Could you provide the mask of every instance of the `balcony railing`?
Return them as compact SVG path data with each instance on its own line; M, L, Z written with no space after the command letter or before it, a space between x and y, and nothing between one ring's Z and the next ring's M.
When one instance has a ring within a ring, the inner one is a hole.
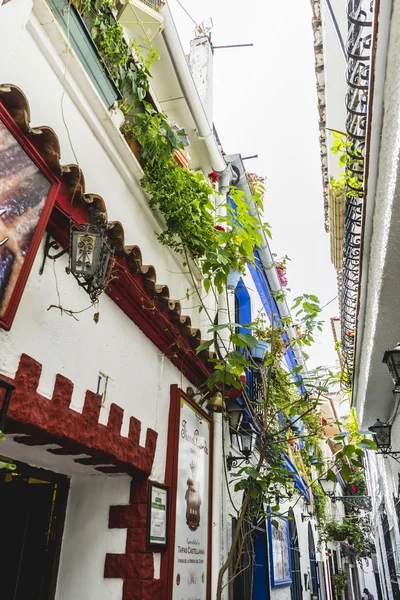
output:
M365 0L348 0L347 7L348 24L347 53L348 61L346 75L348 90L346 96L347 116L346 120L347 142L346 187L345 191L346 197L343 244L341 317L343 366L342 375L342 388L351 389L353 375L358 294L359 296L362 233L362 208L364 201L364 168L368 98L369 93L373 3Z
M154 10L158 12L160 9L165 3L164 1L158 0L140 0L140 2L146 5Z

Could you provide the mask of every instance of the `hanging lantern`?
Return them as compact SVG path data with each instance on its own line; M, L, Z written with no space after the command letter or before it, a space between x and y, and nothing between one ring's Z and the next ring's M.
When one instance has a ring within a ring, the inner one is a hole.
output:
M382 422L378 419L377 419L376 423L368 428L373 434L375 443L379 451L383 453L388 453L391 449L391 430L392 426L390 424Z
M80 286L84 288L94 302L105 289L105 282L111 255L113 254L113 250L107 238L107 224L94 225L87 223L83 223L79 229L71 229L71 246L69 271L74 275Z

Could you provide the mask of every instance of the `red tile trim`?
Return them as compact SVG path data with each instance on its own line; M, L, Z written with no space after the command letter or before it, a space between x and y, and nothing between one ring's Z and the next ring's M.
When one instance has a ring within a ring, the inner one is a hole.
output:
M103 464L113 463L117 470L135 474L141 473L148 475L151 471L156 447L157 433L151 429L147 429L145 448L139 445L141 423L131 416L128 437L122 436L120 432L124 410L112 403L107 426L98 422L101 406L101 397L87 390L82 414L70 408L73 386L73 382L61 375L57 374L52 398L48 399L40 394L37 390L42 369L42 365L26 354L22 354L17 372L14 380L3 377L17 386L13 393L8 415L6 431L28 433L33 437L22 440L28 445L35 445L55 443L65 447L65 454L87 453L102 460Z
M127 528L127 536L125 554L106 554L104 577L109 578L118 578L123 579L123 589L122 600L153 600L161 596L162 584L161 579L154 579L154 568L153 553L148 551L146 544L147 509L148 499L148 478L134 478L131 484L130 505L110 506L109 523L109 528Z

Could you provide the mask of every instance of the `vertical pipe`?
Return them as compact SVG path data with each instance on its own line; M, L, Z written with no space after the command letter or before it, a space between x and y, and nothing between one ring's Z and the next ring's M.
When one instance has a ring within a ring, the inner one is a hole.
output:
M226 514L226 502L224 499L226 495L223 491L225 485L224 478L223 457L224 455L222 446L223 442L223 413L214 413L213 421L214 425L213 442L213 488L212 511L212 571L211 598L215 599L217 595L217 588L219 571L225 559L226 547L223 543L223 537L225 533L222 526L224 518ZM227 197L232 176L231 168L228 165L225 170L219 173L219 190L223 197ZM227 296L225 291L218 296L218 324L228 323L228 315ZM228 330L222 330L218 333L225 344L220 344L220 351L223 356L224 349L229 341ZM223 208L219 208L218 212L221 215L227 211ZM219 197L218 204L224 204Z

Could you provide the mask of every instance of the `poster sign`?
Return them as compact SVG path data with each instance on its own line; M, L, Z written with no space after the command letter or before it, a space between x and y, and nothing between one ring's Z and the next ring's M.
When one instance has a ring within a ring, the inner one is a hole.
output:
M270 554L271 586L274 587L292 584L291 571L290 546L289 541L289 528L287 519L279 517L274 517L272 524L272 519L268 517L268 527Z
M0 326L9 329L13 319L54 203L59 183L42 158L16 125L0 102Z
M148 546L153 546L162 549L166 547L167 541L167 529L168 493L168 489L163 485L151 482L149 482L149 501L148 536L147 540Z
M208 585L209 521L210 459L210 437L211 424L194 405L182 397L180 401L177 465L176 502L176 511L173 574L173 600L206 600Z

